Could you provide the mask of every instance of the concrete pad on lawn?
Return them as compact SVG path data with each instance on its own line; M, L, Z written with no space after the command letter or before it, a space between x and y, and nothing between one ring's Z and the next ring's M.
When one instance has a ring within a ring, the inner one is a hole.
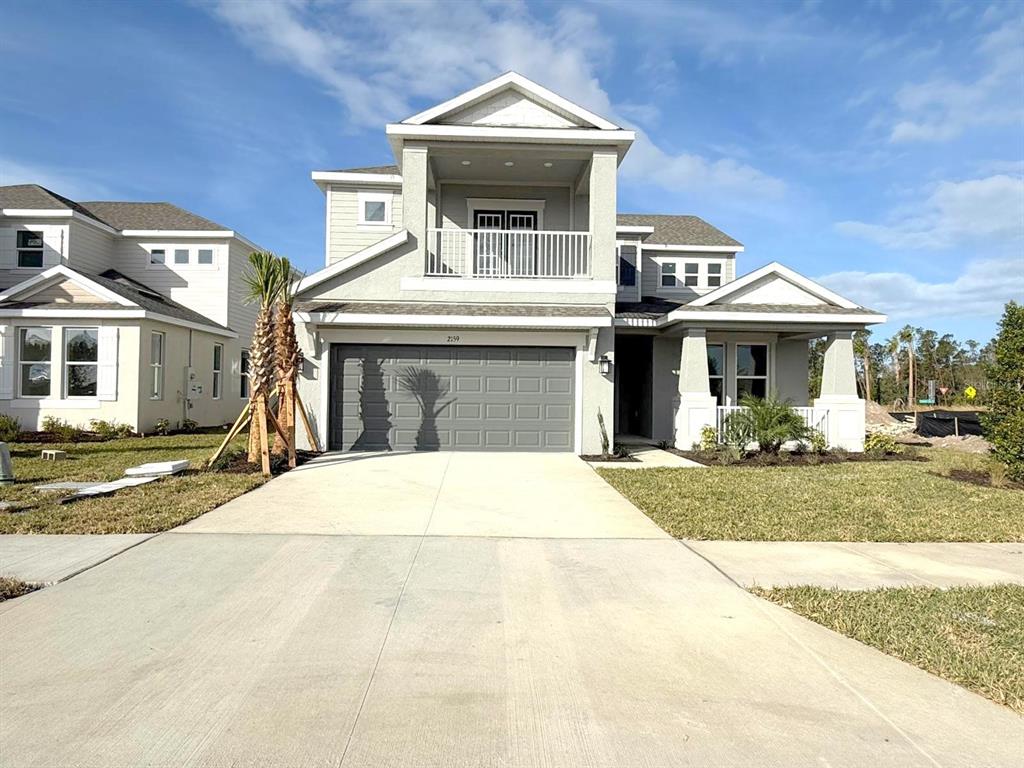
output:
M156 533L137 534L72 535L14 534L0 535L0 575L16 577L26 582L45 584L58 582L107 559L148 539Z
M808 585L846 589L872 589L882 587L923 586L938 587L987 585L1005 583L1024 584L1024 545L977 543L911 543L702 541L686 540L685 544L743 586L773 587L777 586Z

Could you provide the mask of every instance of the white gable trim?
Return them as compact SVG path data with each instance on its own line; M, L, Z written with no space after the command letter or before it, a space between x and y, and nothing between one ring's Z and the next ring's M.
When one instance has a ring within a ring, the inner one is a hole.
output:
M456 327L511 327L534 328L587 329L598 327L610 327L613 319L608 315L598 315L587 317L444 315L393 315L374 313L313 312L297 312L296 317L305 323L370 326L411 326Z
M146 319L167 324L193 329L228 338L237 338L237 333L227 329L190 321L140 309L91 309L87 310L70 308L66 309L8 309L0 308L0 318L34 318L54 320L61 319L117 320Z
M744 246L719 246L699 245L677 244L653 244L643 243L642 247L646 250L651 251L676 251L695 252L718 253L738 253L744 251Z
M327 171L313 171L311 175L312 181L317 182L356 183L378 185L382 184L393 185L401 185L403 176L396 174L362 173Z
M88 291L115 304L122 306L132 307L139 306L126 298L109 290L96 282L62 264L48 269L41 273L13 286L0 296L0 302L9 301L17 297L26 298L44 289L58 279L66 279L77 284Z
M407 242L409 238L409 232L404 229L372 245L298 281L295 287L296 295L333 278L367 261L391 250Z
M817 283L777 262L773 262L728 283L690 302L694 306L705 306L722 302L722 300L739 292L745 288L768 276L775 275L792 283L825 302L848 309L858 309L859 305L833 292Z
M550 108L562 111L596 128L604 130L618 130L619 126L612 123L515 72L507 72L477 87L402 121L404 125L423 125L440 119L481 101L503 90L512 88Z

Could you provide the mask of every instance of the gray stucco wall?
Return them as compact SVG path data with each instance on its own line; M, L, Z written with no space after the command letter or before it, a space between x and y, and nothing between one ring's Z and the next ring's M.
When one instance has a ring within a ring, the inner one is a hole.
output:
M782 340L777 343L776 348L775 370L776 380L776 392L781 399L790 399L793 405L803 406L808 404L808 361L809 351L808 340Z

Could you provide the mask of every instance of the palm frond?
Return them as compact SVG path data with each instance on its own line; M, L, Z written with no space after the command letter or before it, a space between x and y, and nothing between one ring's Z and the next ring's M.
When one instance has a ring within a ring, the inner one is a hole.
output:
M247 303L258 303L262 305L269 305L276 301L281 290L281 270L279 266L279 258L270 251L255 251L249 255L249 267L243 275L243 279L247 289Z

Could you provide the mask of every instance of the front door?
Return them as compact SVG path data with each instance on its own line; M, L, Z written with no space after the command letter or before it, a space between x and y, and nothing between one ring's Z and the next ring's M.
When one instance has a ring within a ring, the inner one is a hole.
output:
M537 230L538 214L534 211L478 210L474 214L473 228L477 230L474 249L474 275L491 277L527 276L535 273L535 260L536 256L535 237L531 233Z

